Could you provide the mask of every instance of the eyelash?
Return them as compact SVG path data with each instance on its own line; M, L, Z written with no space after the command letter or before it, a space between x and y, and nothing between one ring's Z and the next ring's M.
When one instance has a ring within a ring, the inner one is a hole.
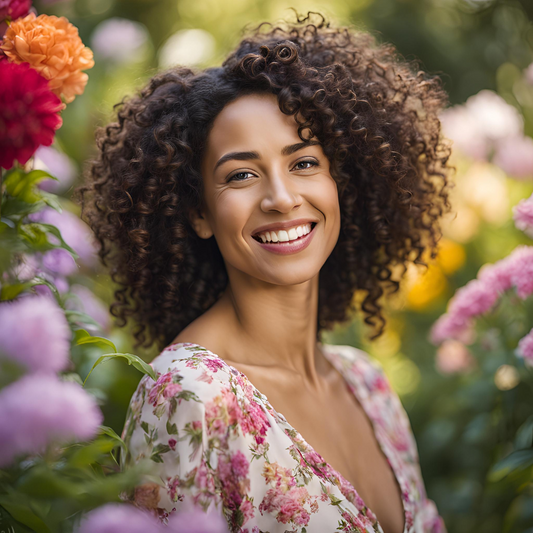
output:
M234 174L229 177L227 181L228 182L235 180L236 181L246 181L243 179L239 180L234 177L237 176L241 174L251 174L251 172L246 171L242 171ZM301 160L303 161L298 161L295 166L300 164L307 163L311 164L313 166L318 166L318 162L311 160ZM300 170L307 170L312 167L310 167L302 169L297 169Z

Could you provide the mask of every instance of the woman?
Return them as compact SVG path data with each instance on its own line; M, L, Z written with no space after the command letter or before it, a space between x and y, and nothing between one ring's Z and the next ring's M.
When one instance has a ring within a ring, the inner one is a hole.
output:
M150 458L152 479L135 490L134 502L155 511L163 519L194 504L224 515L232 532L439 532L445 529L433 503L426 496L408 418L379 367L363 351L320 343L320 332L350 318L356 291L362 295L361 311L378 336L385 325L379 300L386 289L398 290L398 273L410 260L419 263L426 250L434 251L439 235L437 221L447 207L447 144L442 140L437 114L447 101L438 79L413 72L390 45L377 46L370 35L319 21L313 25L308 18L264 31L263 24L245 38L219 67L197 72L179 66L153 78L140 95L127 101L118 112L118 121L99 133L99 156L92 164L88 184L82 188L83 211L101 243L100 255L121 287L111 311L125 323L130 316L138 323L137 342L164 348L152 363L159 380L143 377L131 402L123 435L130 449L123 466Z

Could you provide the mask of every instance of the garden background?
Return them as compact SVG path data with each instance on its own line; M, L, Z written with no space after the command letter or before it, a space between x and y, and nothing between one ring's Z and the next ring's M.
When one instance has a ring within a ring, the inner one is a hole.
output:
M140 87L160 69L179 63L201 67L217 65L239 40L243 27L294 16L290 6L302 14L315 9L335 21L373 32L379 41L391 41L405 58L418 61L421 69L440 75L450 98L450 109L442 114L446 134L454 140L452 212L443 223L444 235L438 257L425 268L409 268L403 289L387 304L388 328L375 343L357 320L326 335L324 341L361 347L380 361L409 414L417 441L427 490L445 520L449 533L533 532L532 446L533 438L533 382L531 368L516 351L517 341L533 327L531 298L518 298L507 290L496 309L479 317L476 337L430 342L430 330L456 291L473 279L484 264L498 262L521 245L532 245L531 237L513 217L513 207L533 193L533 54L533 2L523 0L331 0L327 2L270 0L64 0L33 2L37 12L67 17L79 30L83 43L94 51L94 62L85 91L62 111L63 123L52 146L37 149L33 166L51 172L59 181L43 180L38 186L59 196L64 212L48 222L56 225L80 257L80 268L67 276L73 308L85 312L99 324L85 328L112 341L118 352L133 353L149 363L158 351L134 348L132 326L116 327L108 311L115 290L107 272L97 262L84 227L67 218L69 213L79 216L79 206L70 199L74 188L80 184L85 161L95 152L94 130L113 119L113 106ZM129 401L142 374L122 360L111 360L91 373L85 388L95 395L104 415L103 424L121 433ZM106 347L86 347L76 364L83 379Z

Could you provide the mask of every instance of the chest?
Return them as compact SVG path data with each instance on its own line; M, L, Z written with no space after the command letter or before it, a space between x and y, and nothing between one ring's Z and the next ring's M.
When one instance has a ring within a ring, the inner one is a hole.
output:
M284 384L283 380L277 380L273 383L259 375L253 376L248 373L248 377L261 392L266 395L273 408L279 413L283 414L287 420L317 453L353 486L366 504L376 515L385 533L403 533L404 515L400 491L394 474L376 438L372 424L362 406L348 388L343 378L334 384L329 394L319 397L294 384L290 386Z

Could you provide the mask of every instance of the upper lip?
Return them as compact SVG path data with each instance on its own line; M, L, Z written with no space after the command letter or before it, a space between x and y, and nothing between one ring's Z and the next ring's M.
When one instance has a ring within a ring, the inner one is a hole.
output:
M268 231L276 231L312 223L318 223L318 220L313 219L309 218L302 218L293 220L279 222L267 224L259 227L255 229L252 233L252 235L256 235Z

